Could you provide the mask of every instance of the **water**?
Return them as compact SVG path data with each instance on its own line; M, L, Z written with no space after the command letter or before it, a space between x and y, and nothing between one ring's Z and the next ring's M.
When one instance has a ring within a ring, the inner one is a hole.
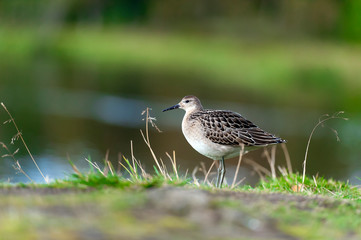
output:
M14 100L13 92L2 91L2 101L6 103L20 128L25 140L43 172L51 179L63 178L72 174L72 169L67 159L71 159L83 172L90 168L84 158L90 158L102 165L106 151L110 150L110 159L116 166L119 153L130 159L130 141L134 142L134 156L151 172L154 162L140 134L140 129L144 129L145 123L141 114L146 107L152 107L151 115L157 119L156 124L164 132L160 133L151 127L150 134L152 146L157 155L167 162L166 152L171 153L174 149L181 173L190 172L203 161L209 167L212 161L200 155L188 145L181 132L180 125L184 112L180 110L162 113L161 110L177 103L184 96L177 94L172 98L154 95L147 96L134 94L130 96L123 94L115 95L93 90L73 89L56 86L39 86L29 93L18 86L19 91L26 94ZM210 97L201 99L205 108L229 109L239 112L263 128L288 140L287 144L294 170L301 171L307 141L309 134L323 112L319 109L308 110L285 107L269 107L232 101L216 101ZM321 128L316 131L310 147L307 169L308 174L317 174L344 180L349 178L352 183L359 184L358 176L361 170L359 163L360 150L357 146L360 132L359 116L351 116L351 121L331 120L328 125L337 130L342 142L337 142L333 132L326 128ZM10 144L11 137L16 133L13 124L9 123L0 127L0 140L8 145L11 150L20 149L16 156L24 170L37 182L43 181L25 150L20 141L16 141L14 145ZM21 174L17 174L13 166L13 159L3 158L0 163L0 177L1 181L24 182L29 181ZM242 164L241 177L246 176L246 182L254 183L258 180L250 165ZM268 168L267 160L262 156L262 149L244 156ZM237 159L226 161L228 181L232 178ZM285 166L282 149L278 147L277 156L277 165ZM3 122L9 118L2 110L0 116ZM2 89L9 89L15 87L10 84Z

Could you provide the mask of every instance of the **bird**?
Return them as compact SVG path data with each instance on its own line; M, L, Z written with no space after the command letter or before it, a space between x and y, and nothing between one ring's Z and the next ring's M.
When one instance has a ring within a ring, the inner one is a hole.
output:
M220 161L217 173L216 187L221 189L226 171L224 160L238 156L243 152L243 154L256 149L275 144L284 143L287 141L263 130L250 121L245 118L239 113L227 110L216 110L204 109L199 99L195 96L190 95L184 97L179 103L163 110L163 112L176 109L182 109L186 111L182 121L182 132L189 144L199 153L211 159Z

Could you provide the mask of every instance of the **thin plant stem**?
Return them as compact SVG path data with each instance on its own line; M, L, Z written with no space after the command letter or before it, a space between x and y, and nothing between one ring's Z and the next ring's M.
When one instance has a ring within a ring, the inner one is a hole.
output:
M196 186L200 186L200 185L197 178L196 177L196 173L198 172L199 168L197 165L192 172L192 176L194 183Z
M210 167L205 176L204 183L208 182L207 181L207 179L212 169L216 162L217 161L213 161L213 162Z
M176 176L177 180L179 180L179 177L177 168L176 164L175 151L173 151L173 159L167 151L166 154L170 160L172 165L173 171L173 172Z
M239 158L235 173L234 178L232 183L231 188L234 188L235 187L236 181L238 174L241 162L242 161L242 157L244 153L244 144L242 144L241 147Z
M84 159L89 163L97 170L105 177L106 177L106 176L102 170L100 168L96 162L93 163L92 161L86 158Z
M112 165L109 159L109 151L110 153L109 148L106 153L105 160L106 163L112 175L113 177L114 175L114 171L113 173Z
M269 153L267 149L264 149L264 154L266 157L270 166L272 179L275 179L276 177L275 164L275 160L273 156L273 155L272 153L272 158L269 154Z
M13 153L11 153L11 151L9 149L4 143L0 142L0 146L1 144L3 148L7 150L8 154L1 156L3 157L10 156L14 161L14 168L18 170L23 174L32 182L34 181L29 177L29 176L22 168L18 160L17 161L14 155L18 152L16 151L20 150L18 149Z
M133 169L136 169L135 164L135 160L133 146L133 142L131 139L130 143L131 151L131 155L133 167Z
M271 172L266 168L262 166L256 162L250 159L246 159L248 158L244 159L244 162L252 166L254 170L258 173L260 174L258 175L262 176L262 179L264 179L262 175L262 174L259 173L263 172L263 174L268 175L266 176L271 176Z
M2 106L10 117L11 120L15 127L20 138L28 153L36 167L47 184L48 182L48 180L44 175L40 169L34 158L31 153L28 147L23 138L21 133L18 128L12 116L2 101L1 104Z
M179 178L176 162L176 157L174 149L173 152L173 160L172 165L173 163L173 169L176 175L178 181L179 179Z
M314 126L313 130L312 130L307 143L305 154L303 165L303 174L302 179L301 192L303 191L304 187L304 183L306 171L306 165L308 154L310 143L312 138L315 131L318 127L323 125L323 123L331 119L338 119L349 120L346 118L340 117L339 115L345 112L341 111L336 113L331 116L327 114L324 115L320 118L318 123ZM336 130L332 129L336 136L337 140L339 140L339 138ZM325 117L324 119L320 119L323 117Z
M150 144L149 135L149 126L148 128L149 122L149 109L147 106L146 113L146 134L145 136L142 130L140 130L143 139L148 147L151 153L153 158L156 163L159 170L164 177L166 177L166 174L164 170L160 165L158 160Z
M292 166L290 159L290 157L286 144L281 144L282 150L283 150L286 162L289 175L291 175L293 173Z

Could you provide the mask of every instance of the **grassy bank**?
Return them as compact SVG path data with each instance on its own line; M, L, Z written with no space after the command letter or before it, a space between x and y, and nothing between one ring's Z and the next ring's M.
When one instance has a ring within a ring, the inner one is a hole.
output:
M0 234L7 239L37 239L41 238L52 239L142 239L146 238L169 239L319 239L359 239L361 235L361 190L346 183L319 178L306 178L306 191L297 192L297 183L301 178L295 175L265 181L254 187L244 186L231 189L226 187L222 190L217 190L208 186L197 186L186 179L170 181L156 175L150 180L132 179L92 173L76 175L69 179L43 185L32 184L17 186L1 186L0 191Z

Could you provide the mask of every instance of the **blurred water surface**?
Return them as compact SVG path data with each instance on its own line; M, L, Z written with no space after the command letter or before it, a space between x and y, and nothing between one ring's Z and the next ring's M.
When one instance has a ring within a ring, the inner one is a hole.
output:
M125 97L110 95L93 91L84 91L54 88L41 88L40 93L26 105L23 101L33 96L25 96L17 102L9 102L8 107L13 114L17 123L20 127L24 137L40 167L51 178L63 178L73 172L66 158L70 158L81 170L88 170L89 166L84 158L90 158L101 165L107 150L110 150L110 158L114 164L117 164L119 152L130 159L130 141L133 141L135 155L150 172L154 163L148 150L141 137L139 129L144 129L145 124L142 112L147 107L152 107L151 116L156 117L158 127L164 132L160 133L154 129L150 130L152 146L156 152L163 160L168 161L165 152L175 151L181 172L192 171L202 160L208 167L212 161L195 152L188 144L181 133L181 122L184 112L180 110L171 112L162 113L161 110L178 102L182 96L178 94L179 98L166 98L158 96L149 96L145 98L141 96ZM210 98L202 99L204 107L220 109L230 109L240 113L260 126L288 140L287 146L289 150L294 169L300 171L308 136L321 115L323 110L299 111L290 107L277 108L239 102L221 101L216 101ZM337 142L333 132L327 128L321 128L317 130L312 141L309 155L308 174L319 174L342 179L353 179L360 169L357 164L360 149L349 147L356 142L360 136L360 127L354 118L360 116L354 116L347 122L340 120L331 120L327 125L338 130L342 142ZM20 150L16 156L23 168L37 181L42 181L20 141L16 141L14 145L9 144L11 138L16 132L10 122L1 126L1 140L14 150L20 146ZM15 175L12 158L4 158L1 162L0 174L3 181L8 179L12 182L28 180L20 174ZM262 155L262 149L245 156L267 167L267 161ZM243 164L241 174L248 177L250 182L254 182L256 178L252 172L252 167ZM277 165L285 166L282 150L278 148ZM233 159L227 165L230 178L238 159ZM1 120L5 121L9 117L2 111ZM5 93L2 98L11 99ZM21 107L27 106L27 110Z

